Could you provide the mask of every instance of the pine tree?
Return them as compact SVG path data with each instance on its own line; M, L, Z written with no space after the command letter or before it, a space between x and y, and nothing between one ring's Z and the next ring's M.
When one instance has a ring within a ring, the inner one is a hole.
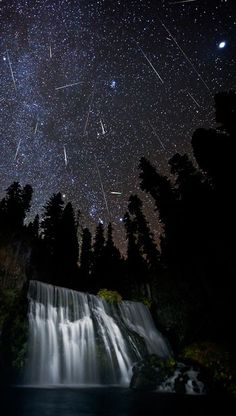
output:
M123 263L121 257L120 251L118 249L115 245L113 238L113 233L112 224L109 222L107 230L107 238L105 243L104 252L104 266L103 285L105 288L113 290L122 291L124 283L122 274L123 270Z
M100 222L97 227L96 230L94 243L93 248L94 258L95 260L101 258L104 252L105 241L104 232L104 227L102 223Z
M88 228L84 228L83 230L82 237L81 250L80 261L80 265L81 287L86 291L90 291L91 278L92 264L92 237L90 232Z
M77 233L77 225L73 208L71 203L69 202L66 206L63 212L61 222L61 234L62 238L63 250L65 253L65 258L67 258L69 264L77 264L79 252Z
M175 190L169 179L164 176L160 175L147 159L141 158L139 167L141 170L140 177L141 181L140 188L150 194L154 200L158 213L163 229L163 233L161 237L161 244L162 260L163 264L170 263L174 265L178 256L176 249L176 239L179 235L179 225L178 221L180 208L178 198Z
M236 132L236 92L231 90L229 91L224 91L220 92L215 95L215 112L216 122L221 124L220 125L219 129L228 133L232 136L235 136Z
M92 273L94 289L97 293L97 291L101 286L103 282L105 264L104 263L104 252L105 246L104 227L102 223L100 222L96 228L95 236L94 240L93 249L93 262Z
M127 257L126 261L127 277L127 286L130 293L139 291L140 286L143 282L144 278L147 274L147 266L141 252L140 242L137 236L137 223L131 219L130 215L127 211L123 220L125 227L126 231L127 245Z
M174 190L171 183L169 179L164 176L160 175L156 170L146 158L141 158L139 166L141 172L139 176L141 180L140 186L142 190L150 194L154 200L157 209L159 213L160 219L164 225L170 221L172 216L175 209L176 199Z
M23 213L22 198L22 190L20 185L18 182L14 182L13 184L8 187L6 194L5 202L6 212L6 221L9 226L13 229L18 229L23 226L24 212Z
M215 187L224 195L221 196L225 197L230 190L234 183L235 177L236 151L236 93L231 91L227 92L222 92L215 95L216 122L220 124L216 129L205 129L203 128L197 129L192 138L192 142L193 152L200 169L202 169Z
M203 245L202 239L203 229L206 237L206 235L215 231L211 226L210 218L212 215L212 193L211 188L202 173L196 169L187 155L176 154L170 159L169 164L171 168L171 172L174 176L175 180L174 184L177 198L178 198L178 220L176 217L179 227L178 241L177 244L180 250L178 250L186 254L190 251L194 252L200 244Z
M44 208L44 212L42 217L41 226L43 239L48 247L51 254L55 254L56 250L56 246L59 238L60 232L60 227L63 210L64 203L62 199L61 193L57 193L52 195L52 196L47 203Z
M53 284L60 285L62 284L61 267L60 257L61 253L61 222L63 210L63 205L64 203L61 196L61 192L53 195L46 204L44 208L41 224L42 233L41 234L43 244L41 245L40 250L44 257L45 268L45 272L48 276L49 282ZM41 258L41 254L37 257Z
M24 211L24 216L25 218L26 214L30 209L30 205L32 198L33 190L31 186L32 185L26 184L22 190L21 194L22 202L22 207Z
M71 287L77 285L76 279L77 275L77 266L79 251L78 241L77 234L77 226L74 211L71 203L69 202L64 209L61 218L59 229L58 242L57 246L58 254L57 262L60 266L59 270L61 278L61 283Z
M154 236L150 229L148 223L142 210L142 202L140 198L136 195L130 195L128 207L129 211L132 216L136 224L137 234L137 238L141 253L147 264L149 271L156 272L160 266L160 254L154 241Z
M28 232L33 239L38 239L39 237L39 230L40 224L39 215L37 214L34 219L33 221L28 224Z
M19 232L23 228L26 215L29 210L33 192L31 185L27 185L22 189L21 185L17 182L12 183L6 191L6 196L1 202L0 207L0 211L1 223L2 231L6 233Z

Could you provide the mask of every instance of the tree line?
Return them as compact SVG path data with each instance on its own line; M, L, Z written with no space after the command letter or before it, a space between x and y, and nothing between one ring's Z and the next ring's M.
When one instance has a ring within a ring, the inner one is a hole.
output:
M6 190L6 195L0 203L0 244L9 243L14 245L19 242L31 248L28 260L28 278L36 278L56 285L68 287L78 290L95 292L102 287L107 287L112 290L118 290L127 295L143 286L144 293L149 274L154 274L159 270L160 256L154 238L142 209L142 200L136 195L131 195L128 206L128 211L124 217L124 222L128 244L127 259L122 256L113 239L113 228L110 222L105 230L103 223L99 222L97 226L93 237L90 230L86 227L81 230L80 219L80 212L75 212L70 202L65 205L60 192L53 194L44 207L41 219L36 215L33 221L26 223L26 218L30 208L33 190L29 184L23 187L16 181Z
M75 289L95 293L101 288L119 291L123 296L135 299L144 297L150 300L161 309L161 305L176 304L176 317L181 310L180 320L187 321L187 333L193 325L200 334L211 327L212 337L222 330L228 337L231 330L230 318L235 312L234 302L236 265L235 256L236 214L235 183L236 167L236 92L230 91L216 94L215 99L216 128L206 129L200 128L193 134L192 141L193 156L175 154L169 161L169 177L162 175L147 158L141 158L139 166L141 190L149 194L155 203L156 219L161 224L160 243L158 247L148 221L144 214L142 201L138 195L130 195L127 211L123 219L127 242L127 252L124 258L114 243L112 223L105 230L103 224L99 222L93 238L90 230L86 227L81 230L79 212L75 212L71 203L64 204L61 193L54 194L45 205L41 219L37 214L33 221L27 224L25 220L30 208L33 191L30 185L22 186L16 181L6 190L6 195L0 203L0 246L10 243L14 245L17 241L30 248L27 265L27 276L50 283ZM80 231L82 235L80 245L78 239Z

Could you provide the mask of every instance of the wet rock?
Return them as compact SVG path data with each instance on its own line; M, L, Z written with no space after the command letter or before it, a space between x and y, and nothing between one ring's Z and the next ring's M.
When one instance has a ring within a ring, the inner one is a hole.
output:
M142 360L136 363L133 368L133 374L130 385L130 388L136 389L147 390L156 390L157 386L160 384L172 374L175 363L174 359L164 359L160 358L155 355L149 355Z
M149 355L134 365L133 370L133 375L130 384L130 388L140 390L152 391L169 392L181 394L202 394L206 391L204 381L199 368L190 364L176 362L173 358L165 359L160 358L155 355Z

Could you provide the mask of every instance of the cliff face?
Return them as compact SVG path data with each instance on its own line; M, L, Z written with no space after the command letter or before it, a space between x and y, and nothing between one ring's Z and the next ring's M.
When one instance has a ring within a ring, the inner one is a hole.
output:
M26 357L27 349L28 326L27 313L28 308L27 295L27 286L20 289L4 289L0 288L0 385L12 382L16 382L19 378L23 369Z
M30 257L31 253L31 249L25 244L19 241L14 241L14 243L9 243L0 245L0 288L5 289L21 289L27 281L27 271L29 267Z
M17 380L24 364L26 352L28 325L27 320L27 272L29 270L31 250L28 244L17 239L11 239L11 241L1 241L0 248L0 384L4 384Z

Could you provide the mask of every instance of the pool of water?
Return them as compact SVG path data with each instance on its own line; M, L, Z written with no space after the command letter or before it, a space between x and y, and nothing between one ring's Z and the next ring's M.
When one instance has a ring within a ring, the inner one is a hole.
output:
M176 414L192 416L198 415L199 416L219 414L235 414L236 407L235 401L230 399L202 396L180 396L173 394L143 392L133 391L126 388L113 387L101 388L96 387L74 388L17 388L5 389L0 391L1 414L8 416L147 416L175 416Z

